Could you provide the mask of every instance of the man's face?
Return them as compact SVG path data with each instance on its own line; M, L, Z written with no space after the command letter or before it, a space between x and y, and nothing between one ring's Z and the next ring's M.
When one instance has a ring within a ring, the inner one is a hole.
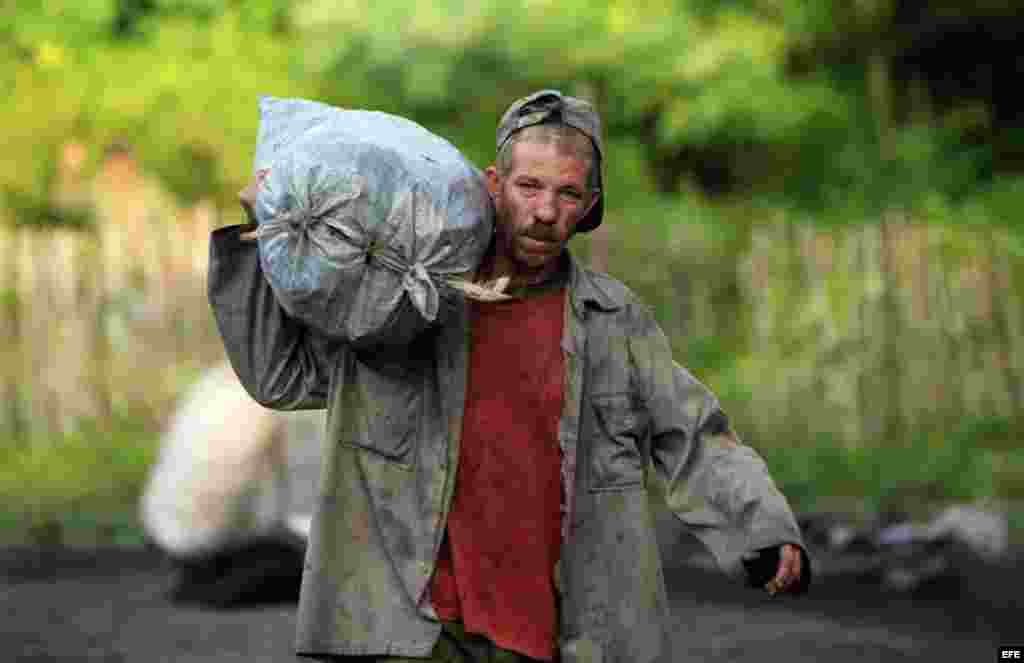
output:
M537 272L553 265L580 221L590 209L596 196L587 190L589 166L586 161L555 143L518 142L512 145L512 168L503 178L493 165L486 170L488 187L494 200L496 209L496 251L525 272Z

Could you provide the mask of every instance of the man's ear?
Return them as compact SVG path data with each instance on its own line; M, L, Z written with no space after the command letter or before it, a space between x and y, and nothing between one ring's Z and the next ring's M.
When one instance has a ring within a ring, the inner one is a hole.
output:
M500 189L500 176L495 165L488 166L484 172L486 185L493 201L497 196Z

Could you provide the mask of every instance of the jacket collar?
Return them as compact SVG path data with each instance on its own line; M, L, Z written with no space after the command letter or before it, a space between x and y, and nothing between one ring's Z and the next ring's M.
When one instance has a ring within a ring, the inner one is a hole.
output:
M607 312L617 311L626 304L622 299L607 288L601 275L584 267L566 249L565 256L569 263L569 289L571 302L575 313L579 316L583 315L588 305L599 310Z

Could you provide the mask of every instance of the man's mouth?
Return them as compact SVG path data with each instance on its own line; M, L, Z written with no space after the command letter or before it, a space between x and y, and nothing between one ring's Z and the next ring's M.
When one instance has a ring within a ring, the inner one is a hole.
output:
M522 236L524 250L530 253L550 253L556 251L559 247L558 241L552 241L544 239L538 239L526 235Z

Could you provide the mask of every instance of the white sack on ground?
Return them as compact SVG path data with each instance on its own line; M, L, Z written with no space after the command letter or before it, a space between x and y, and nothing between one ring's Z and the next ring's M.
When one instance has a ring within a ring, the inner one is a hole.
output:
M185 394L162 440L157 462L152 466L141 501L142 524L149 537L165 551L180 558L194 557L228 549L287 527L306 538L315 496L321 455L323 412L283 413L263 408L247 394L227 362L208 370Z
M259 226L257 234L263 271L278 300L288 313L331 337L362 347L406 343L431 323L442 321L447 301L462 295L450 284L475 270L487 247L493 230L493 209L482 175L454 146L410 120L378 112L340 109L308 100L265 97L260 102L260 124L254 165L258 180L252 212Z

